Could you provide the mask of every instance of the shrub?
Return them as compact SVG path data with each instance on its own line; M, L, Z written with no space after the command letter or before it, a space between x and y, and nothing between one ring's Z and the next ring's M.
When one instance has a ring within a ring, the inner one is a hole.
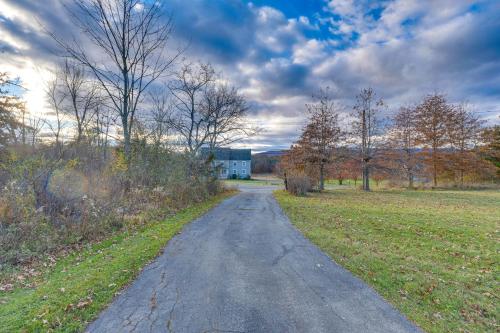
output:
M221 183L212 177L206 165L186 154L143 144L135 144L132 161L127 165L120 148L98 148L85 144L68 144L61 153L56 153L54 147L48 146L24 153L14 146L14 154L4 155L0 161L0 266L23 264L67 247L74 248L90 242L101 240L123 228L135 228L151 220L160 219L195 202L200 202L224 190Z
M299 196L303 196L307 194L307 192L311 191L312 190L312 186L310 178L308 176L298 174L300 175L292 175L288 176L287 181L287 189L291 194Z

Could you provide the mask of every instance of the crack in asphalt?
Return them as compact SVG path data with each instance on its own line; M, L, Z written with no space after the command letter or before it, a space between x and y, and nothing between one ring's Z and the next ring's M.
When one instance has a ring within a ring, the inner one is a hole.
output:
M169 332L174 333L173 329L172 331L172 326L173 314L176 306L178 302L180 297L179 296L180 294L178 289L176 289L176 299L170 310L169 314L169 318L166 324L168 331Z
M167 244L162 254L145 268L134 282L116 298L114 302L92 323L87 327L87 331L95 333L124 332L165 332L208 333L289 332L416 333L421 331L390 305L371 288L338 265L307 240L290 222L272 195L273 188L241 188L241 193L225 201L204 216L189 224Z

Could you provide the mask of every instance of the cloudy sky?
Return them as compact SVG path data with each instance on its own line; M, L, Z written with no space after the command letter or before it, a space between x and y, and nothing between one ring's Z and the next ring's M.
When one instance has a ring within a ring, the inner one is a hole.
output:
M171 48L189 44L185 55L188 59L210 62L234 85L239 87L251 105L250 121L264 129L262 134L244 143L256 150L287 148L298 136L304 120L304 105L319 87L329 86L348 113L359 88L372 86L388 105L388 113L394 112L400 105L416 103L427 93L441 92L446 94L451 102L467 101L473 104L476 113L491 124L499 122L500 108L500 1L432 0L386 0L382 1L318 0L287 1L277 0L163 0L174 21L175 28ZM78 35L78 31L65 12L63 4L66 0L0 0L0 71L6 71L21 78L27 90L24 94L32 113L46 112L43 86L50 77L59 56L51 40L40 26L65 36Z

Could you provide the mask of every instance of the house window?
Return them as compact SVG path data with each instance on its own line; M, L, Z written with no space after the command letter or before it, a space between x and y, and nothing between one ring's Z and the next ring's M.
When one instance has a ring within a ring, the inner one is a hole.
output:
M245 175L246 173L246 169L242 169L241 172L242 175Z
M236 175L237 174L237 170L235 169L233 169L233 174Z
M242 166L245 167L246 167L246 161L242 161Z
M235 160L233 163L233 166L237 166L237 162Z

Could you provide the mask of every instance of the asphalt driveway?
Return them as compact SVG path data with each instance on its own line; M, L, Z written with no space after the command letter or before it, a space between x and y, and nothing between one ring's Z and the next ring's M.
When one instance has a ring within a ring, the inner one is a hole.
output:
M272 187L241 187L242 193L227 200L205 215L187 226L182 233L170 241L163 254L143 270L135 282L128 288L86 329L90 332L343 332L421 332L368 286L338 265L307 240L293 227L272 196Z

